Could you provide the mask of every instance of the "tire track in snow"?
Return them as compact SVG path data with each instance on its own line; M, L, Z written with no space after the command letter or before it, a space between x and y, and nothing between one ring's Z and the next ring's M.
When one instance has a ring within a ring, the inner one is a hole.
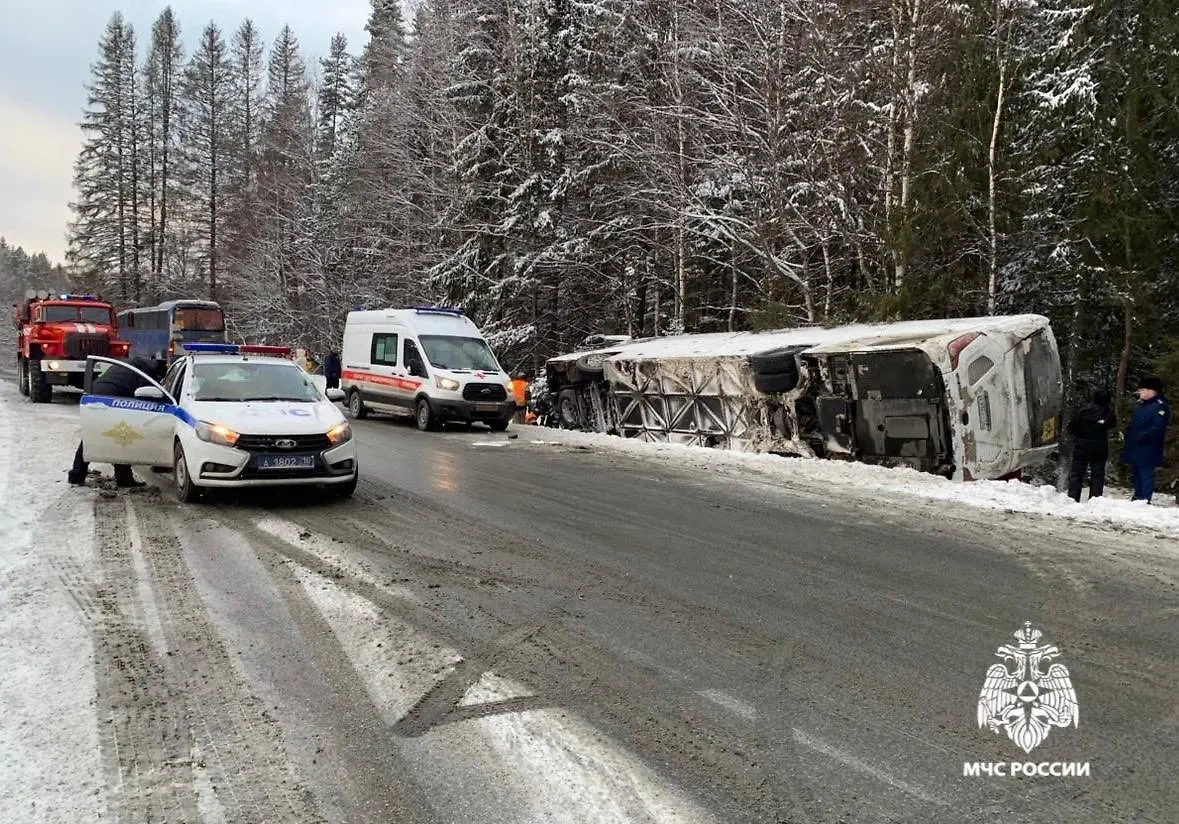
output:
M91 581L77 564L58 562L53 565L89 628L95 643L100 741L112 816L119 822L184 821L211 824L280 821L304 824L323 821L290 771L277 727L240 679L206 617L203 606L183 562L170 510L154 491L135 495L94 499L100 579Z

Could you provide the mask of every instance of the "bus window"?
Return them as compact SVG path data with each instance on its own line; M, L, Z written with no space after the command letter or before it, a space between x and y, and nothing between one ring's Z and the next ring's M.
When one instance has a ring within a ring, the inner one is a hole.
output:
M174 311L173 324L183 331L207 331L220 332L225 330L223 315L221 309L191 308L179 308Z

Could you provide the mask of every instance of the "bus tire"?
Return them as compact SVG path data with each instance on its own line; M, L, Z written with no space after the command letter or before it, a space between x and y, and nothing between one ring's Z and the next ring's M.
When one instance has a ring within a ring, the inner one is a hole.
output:
M785 371L776 373L755 373L753 377L754 387L760 392L768 394L790 392L798 385L799 375L797 371Z

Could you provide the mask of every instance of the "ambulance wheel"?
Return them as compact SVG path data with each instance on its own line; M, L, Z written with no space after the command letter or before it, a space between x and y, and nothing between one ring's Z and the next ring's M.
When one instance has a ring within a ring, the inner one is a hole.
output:
M422 431L434 431L438 429L438 422L433 412L428 399L423 397L417 400L415 419L418 429Z
M29 387L29 376L27 363L22 357L18 361L18 387L21 395L28 396L30 392Z
M47 381L44 373L41 369L39 361L34 360L27 363L26 367L28 376L29 394L32 403L52 403L52 387Z
M183 503L195 503L201 496L201 490L193 482L188 468L184 451L182 445L177 441L174 446L174 477L177 499Z
M361 396L359 390L353 389L349 395L347 408L350 416L358 420L366 418L368 413Z

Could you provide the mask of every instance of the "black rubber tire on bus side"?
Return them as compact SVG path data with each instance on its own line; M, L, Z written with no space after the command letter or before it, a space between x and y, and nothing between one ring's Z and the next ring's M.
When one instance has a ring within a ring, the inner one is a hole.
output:
M362 420L367 417L368 412L358 389L352 389L349 395L347 407L350 416L358 420Z
M46 380L44 373L41 369L39 360L30 360L27 365L28 372L29 396L33 403L52 403L52 387Z
M755 387L758 391L766 394L789 392L797 386L799 379L799 374L796 370L791 372L765 373L754 373L753 379Z
M751 367L755 373L772 374L793 372L797 373L798 367L795 356L798 349L779 350L749 355L748 359Z
M576 390L566 388L560 392L557 399L556 410L560 428L573 430L581 428L577 413L578 406Z

